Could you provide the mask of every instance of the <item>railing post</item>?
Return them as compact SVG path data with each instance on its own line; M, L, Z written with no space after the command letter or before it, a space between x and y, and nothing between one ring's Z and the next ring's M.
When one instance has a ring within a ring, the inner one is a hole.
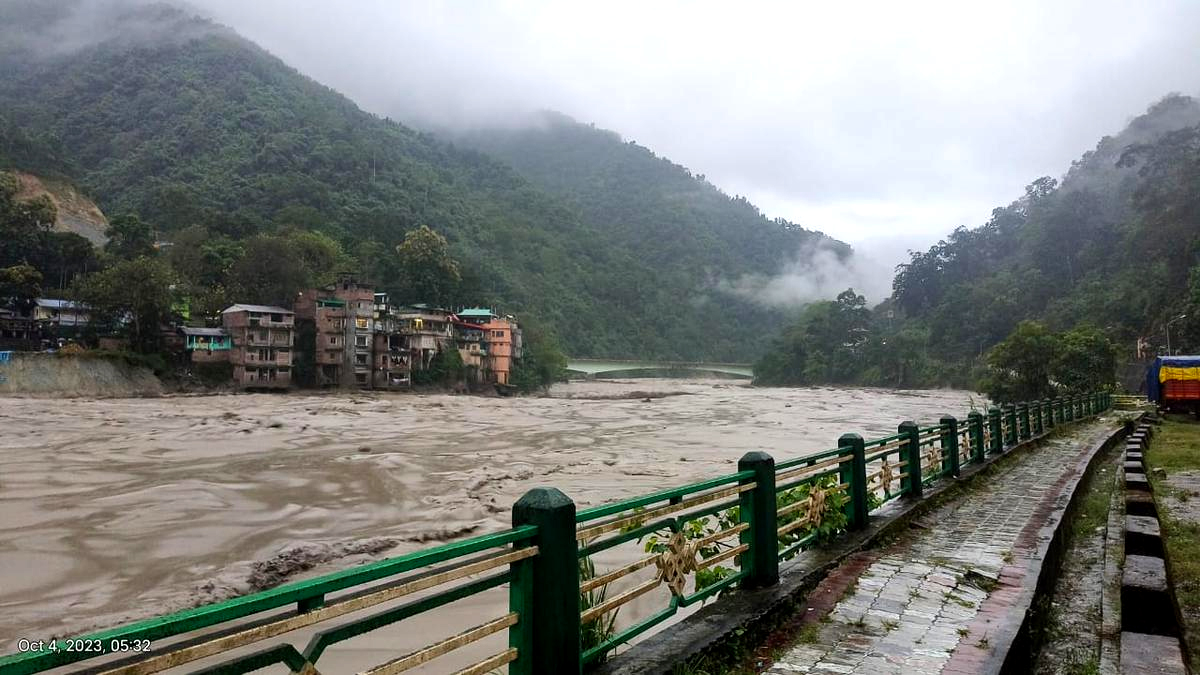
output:
M1042 411L1041 402L1037 400L1027 404L1030 418L1031 436L1036 437L1041 436L1043 432Z
M997 453L1002 452L1003 444L1001 418L1001 410L994 406L988 409L988 418L991 446L988 452Z
M1019 441L1029 440L1031 437L1031 429L1028 403L1023 402L1017 405L1018 427Z
M906 461L905 471L906 475L902 480L902 485L909 497L918 499L923 496L923 485L919 433L919 427L914 421L904 421L898 427L898 433L905 435L906 440L902 454Z
M982 463L987 449L984 446L984 419L982 414L977 411L973 411L968 414L968 427L971 440L971 445L973 461L980 464Z
M521 659L530 673L580 673L582 668L580 634L579 562L575 520L576 508L572 500L556 488L533 488L524 495L513 505L512 520L514 528L532 524L538 528L534 542L538 548L538 555L530 558L532 583L536 585L531 602L525 602L524 607L530 607L529 615L522 614L517 625L532 638L522 636L522 642L532 643L529 660ZM522 588L520 592L529 592L531 588Z
M1007 434L1005 440L1006 445L1016 445L1018 438L1016 407L1012 403L1004 407L1007 430Z
M1049 399L1043 399L1041 403L1045 416L1045 430L1048 431L1055 427L1054 417L1053 402Z
M953 416L945 415L940 418L941 436L940 441L943 457L949 452L949 467L950 475L956 478L960 476L960 460L958 444L958 420Z
M741 587L749 589L766 587L778 583L778 550L775 463L773 457L762 451L751 451L739 458L738 471L754 471L754 477L742 480L742 484L755 483L755 489L739 493L739 512L741 521L751 526L740 534L740 543L749 545L749 549L741 558L741 568L748 572L741 582Z
M868 499L864 439L857 433L848 433L841 436L838 442L839 448L849 450L852 459L848 466L844 461L840 466L840 472L841 482L849 485L849 495L847 516L849 529L862 529L866 527L868 520Z

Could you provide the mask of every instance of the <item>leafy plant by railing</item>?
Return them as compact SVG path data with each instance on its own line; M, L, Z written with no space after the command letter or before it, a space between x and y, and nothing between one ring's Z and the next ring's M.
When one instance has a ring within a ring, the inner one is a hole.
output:
M848 519L844 510L849 498L844 490L838 489L838 482L835 476L826 476L793 488L779 492L777 496L777 511L811 498L814 486L826 493L817 521L777 536L779 551L789 551L781 559L790 559L802 552L803 547L793 546L799 542L811 542L828 541L846 530ZM804 514L793 512L779 517L777 523L780 529L802 518Z
M582 649L586 651L598 646L611 639L614 633L619 608L604 613L594 620L581 624L580 640ZM580 592L580 613L584 614L588 610L605 602L610 584L603 584L593 589ZM596 578L595 564L590 557L585 556L579 560L579 573L581 582L586 582Z

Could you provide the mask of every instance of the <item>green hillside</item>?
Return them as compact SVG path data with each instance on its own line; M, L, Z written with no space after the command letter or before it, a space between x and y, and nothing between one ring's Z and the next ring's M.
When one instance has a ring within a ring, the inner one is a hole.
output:
M363 112L348 99L306 77L235 33L165 6L134 6L95 27L96 42L67 49L60 34L83 2L8 3L0 11L0 167L68 177L88 192L108 215L137 214L167 240L238 245L258 235L312 229L332 237L346 254L339 259L403 298L404 290L393 250L407 232L424 224L445 235L465 271L463 285L446 301L496 303L554 326L570 353L581 356L748 360L782 319L774 314L715 291L716 282L751 271L771 273L815 235L785 223L768 222L743 200L732 200L675 165L605 137L606 153L637 155L638 172L563 199L562 192L529 171L517 172L498 159ZM586 161L596 145L580 137L581 146L563 161L585 164L562 174L580 178L595 171Z
M1033 181L1019 200L994 210L990 221L974 229L960 228L928 250L915 252L895 277L893 299L873 312L851 301L810 307L801 321L776 340L759 370L763 381L794 383L830 378L836 381L921 385L974 383L982 372L985 352L1006 338L1021 321L1034 320L1057 332L1090 325L1116 344L1120 360L1132 358L1138 337L1148 338L1152 350L1165 344L1165 322L1184 313L1189 317L1172 325L1173 348L1200 349L1200 102L1187 96L1169 95L1072 164L1060 181L1046 176ZM841 365L832 369L823 368L827 360Z

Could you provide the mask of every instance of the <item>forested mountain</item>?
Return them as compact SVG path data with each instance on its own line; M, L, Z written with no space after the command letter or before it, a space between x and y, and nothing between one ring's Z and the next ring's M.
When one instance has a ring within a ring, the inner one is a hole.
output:
M1095 329L1116 344L1121 359L1132 357L1137 338L1146 337L1152 348L1164 346L1164 322L1185 313L1190 317L1172 325L1173 348L1200 349L1200 103L1187 96L1169 95L1071 165L1061 181L1046 176L1033 181L1019 200L993 211L990 221L974 229L960 228L928 250L913 253L910 262L898 268L892 299L872 313L850 299L810 307L801 321L776 341L760 368L760 379L774 382L839 381L915 385L974 384L983 373L983 356L1025 320L1036 320L1052 331ZM825 363L842 364L836 370L822 368Z
M648 265L638 269L630 267L606 294L615 305L628 309L648 300L665 307L674 306L673 315L683 320L701 320L709 325L715 338L731 329L741 345L730 354L742 360L758 356L772 330L782 325L788 314L747 297L725 297L714 291L720 281L731 281L747 275L771 274L803 252L820 247L843 259L852 254L849 246L781 219L770 220L743 197L729 197L701 176L611 131L577 122L564 114L544 111L518 125L447 134L458 142L503 160L544 191L566 201L586 225L632 247ZM655 343L659 329L654 326L630 326L641 333L641 343Z
M316 232L338 249L327 257L406 298L395 250L405 233L425 224L447 237L465 278L442 303L496 303L554 327L572 355L746 361L779 323L779 316L717 291L717 281L751 272L770 274L816 235L787 223L766 221L746 201L730 199L682 168L588 129L542 149L541 159L564 155L539 173L523 163L520 172L487 154L366 113L335 91L314 82L235 33L167 6L136 4L114 13L81 15L82 1L0 3L0 167L67 177L86 190L109 216L137 215L164 239L207 252L180 271L221 288L211 302L226 301L228 293L269 293L250 282L237 287L225 275L251 255L270 259L286 236L289 250L304 249L294 233ZM579 184L601 174L605 180L574 191L548 180L550 173ZM502 159L517 160L499 141L487 148ZM296 265L310 276L334 272Z

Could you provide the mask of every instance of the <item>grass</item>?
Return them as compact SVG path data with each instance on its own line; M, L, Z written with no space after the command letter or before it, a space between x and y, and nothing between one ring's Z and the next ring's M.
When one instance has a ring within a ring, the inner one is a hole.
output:
M797 641L803 644L815 644L819 641L820 633L820 625L814 622L804 624L797 633Z
M1064 665L1063 675L1100 675L1099 660L1093 656L1084 656L1080 660L1076 660Z
M943 595L948 600L966 608L971 609L976 607L975 603L959 596L950 591L946 591Z
M1078 508L1077 514L1072 526L1072 537L1083 537L1092 533L1098 528L1106 527L1109 515L1111 496L1114 485L1112 474L1107 472L1107 463L1089 480Z
M1200 515L1191 508L1184 510L1181 504L1174 504L1167 497L1172 494L1181 502L1187 502L1182 496L1183 491L1173 489L1152 469L1163 469L1168 477L1180 472L1200 472L1200 424L1185 417L1169 416L1151 439L1145 455L1158 507L1168 557L1169 571L1184 622L1183 631L1191 662L1191 672L1200 672Z

